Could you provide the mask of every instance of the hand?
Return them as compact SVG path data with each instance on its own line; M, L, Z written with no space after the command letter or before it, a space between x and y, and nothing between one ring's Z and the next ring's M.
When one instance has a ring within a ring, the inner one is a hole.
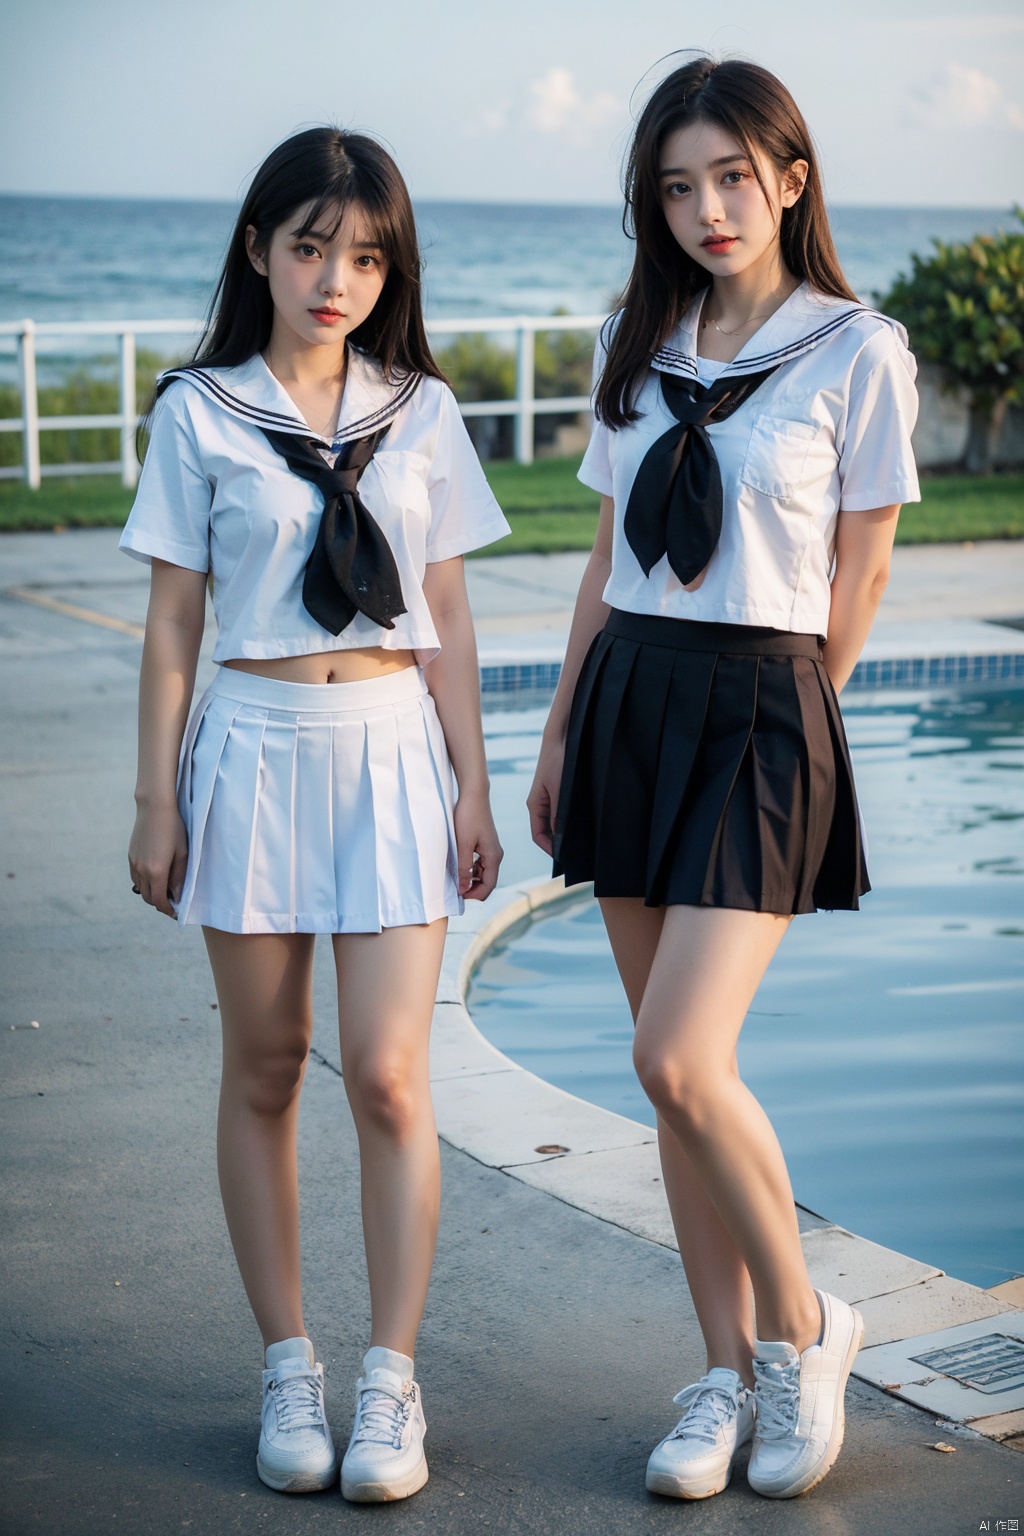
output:
M186 828L174 803L156 808L139 806L130 842L128 857L132 880L145 902L171 918L177 917L171 902L180 899L186 869L188 848Z
M530 817L531 836L534 843L549 855L553 857L553 843L559 792L565 753L565 740L543 738L534 779L526 802Z
M454 813L454 820L458 857L459 894L466 900L485 900L495 888L504 852L499 842L487 795L460 794Z

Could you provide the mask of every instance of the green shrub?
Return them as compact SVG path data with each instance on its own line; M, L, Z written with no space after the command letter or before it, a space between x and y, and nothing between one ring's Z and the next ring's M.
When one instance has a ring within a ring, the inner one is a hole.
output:
M454 341L436 353L438 365L449 380L457 398L464 401L501 400L515 398L516 361L514 352L483 333L465 333L457 335Z
M991 473L1007 407L1014 402L1024 402L1024 232L1006 231L994 236L979 235L966 244L948 244L935 240L935 254L925 258L913 254L911 275L900 275L879 306L906 325L917 356L936 365L946 388L966 388L970 399L970 428L963 467L970 473ZM1015 208L1015 217L1024 224L1024 210Z

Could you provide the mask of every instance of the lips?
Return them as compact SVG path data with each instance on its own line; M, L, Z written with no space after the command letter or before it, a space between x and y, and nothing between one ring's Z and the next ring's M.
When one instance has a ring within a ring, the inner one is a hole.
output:
M724 254L730 251L737 242L736 237L712 237L702 242L702 249L711 254Z
M326 309L318 309L309 311L313 317L322 323L329 325L335 324L344 318L342 313L334 310Z

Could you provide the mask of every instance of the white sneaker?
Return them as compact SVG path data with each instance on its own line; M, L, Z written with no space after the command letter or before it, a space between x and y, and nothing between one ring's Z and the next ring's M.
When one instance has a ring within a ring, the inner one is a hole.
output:
M363 1361L363 1374L357 1381L356 1417L349 1445L342 1462L341 1485L344 1498L354 1502L382 1502L406 1498L422 1487L429 1477L422 1442L426 1428L418 1384L412 1379L413 1361L400 1353L378 1346L369 1349Z
M257 1458L258 1477L273 1490L288 1492L310 1492L330 1487L337 1479L337 1457L325 1416L323 1366L315 1362L313 1348L308 1339L298 1336L267 1347L263 1384L262 1425Z
M701 1499L719 1493L728 1485L735 1453L752 1439L755 1419L754 1395L736 1372L725 1368L712 1368L700 1381L683 1389L672 1401L686 1409L673 1430L655 1448L648 1461L645 1485L650 1492L687 1499Z
M844 1391L865 1330L860 1312L830 1294L816 1290L823 1315L822 1339L799 1354L790 1343L755 1341L754 1369L757 1422L747 1476L750 1486L763 1495L775 1498L795 1497L812 1489L827 1475L837 1459L844 1437Z

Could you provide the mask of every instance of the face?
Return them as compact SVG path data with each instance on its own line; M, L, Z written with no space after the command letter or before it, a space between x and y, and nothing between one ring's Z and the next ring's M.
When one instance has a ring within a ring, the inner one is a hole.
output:
M797 160L782 177L768 157L760 156L757 164L770 196L766 198L750 160L734 137L713 123L696 122L669 134L662 145L659 170L663 211L672 234L682 249L715 277L732 277L778 254L781 210L794 204L801 194L808 171L807 161Z
M388 271L383 251L374 241L364 212L356 205L349 206L333 236L327 233L337 217L329 212L319 221L327 230L305 228L311 205L306 205L275 230L267 246L261 250L256 246L256 232L251 225L246 232L247 249L254 268L268 279L274 310L274 337L311 346L338 345L368 317L380 296Z

